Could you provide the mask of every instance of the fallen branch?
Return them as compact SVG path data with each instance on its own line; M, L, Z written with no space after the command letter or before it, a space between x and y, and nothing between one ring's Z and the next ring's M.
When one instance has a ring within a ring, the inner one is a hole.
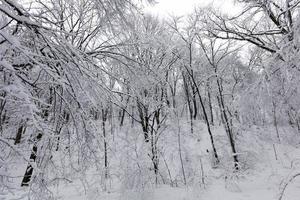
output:
M284 193L286 189L289 184L290 183L298 176L300 176L300 173L296 173L298 174L293 175L285 184L283 187L283 188L280 194L279 200L282 200Z

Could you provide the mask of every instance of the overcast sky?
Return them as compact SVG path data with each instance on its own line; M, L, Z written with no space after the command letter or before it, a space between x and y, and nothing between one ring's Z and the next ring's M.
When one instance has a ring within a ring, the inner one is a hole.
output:
M175 15L179 16L187 14L193 11L194 6L199 6L204 7L212 3L214 4L214 6L219 8L224 12L231 14L232 13L236 13L238 10L236 5L234 6L233 0L156 0L157 4L153 6L149 6L146 10L148 12L159 15L159 16L166 17L169 15Z

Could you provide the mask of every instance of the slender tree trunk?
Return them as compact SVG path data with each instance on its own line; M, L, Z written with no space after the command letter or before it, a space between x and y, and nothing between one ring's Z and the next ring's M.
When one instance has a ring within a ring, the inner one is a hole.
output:
M212 106L211 95L211 90L209 82L207 84L208 100L209 106L210 116L210 120L211 118L210 122L213 127L214 125L214 119Z
M217 83L219 95L220 104L221 112L223 116L225 129L227 133L229 140L231 148L233 154L234 166L237 171L239 169L238 158L237 154L234 140L232 130L230 126L230 124L225 108L224 99L223 97L221 85L218 76L217 78ZM217 75L217 71L215 71L216 73Z
M211 130L210 123L208 117L201 94L197 84L194 78L187 68L186 69L196 89L196 91L198 95L200 103L203 113L207 128L209 134L212 147L214 154L214 156L216 160L216 164L220 163L219 162L219 160L217 152L215 147L214 138Z
M276 104L273 100L272 102L273 108L273 121L276 132L276 134L279 144L280 142L280 137L278 127L277 117L276 108L277 110Z
M129 95L126 100L125 109L124 107L121 111L120 122L120 127L122 127L124 123L124 121L126 110L127 109L130 98ZM127 87L127 93L131 92L130 91L129 87L128 89Z
M112 136L114 142L114 117L113 119L114 115L114 112L112 103L110 101L110 110L109 108L110 112L109 118L110 128L110 133Z
M160 128L161 124L160 118L161 110L159 109L155 111L154 114L152 121L152 123L150 127L151 129L151 147L152 159L151 157L153 164L155 176L155 183L158 184L159 166L158 148L157 147L158 136L157 134ZM156 122L156 128L154 128L155 124Z
M221 122L220 120L219 125L223 124L224 126L225 122L224 117L222 113L222 109L221 102L219 95L217 95L217 98L216 96L218 104L220 112Z
M152 158L151 158L153 165L155 176L155 182L157 186L158 183L158 174L159 170L158 165L158 156L157 154L156 139L155 133L152 128L151 135L151 148ZM153 126L152 127L153 129Z
M184 185L185 185L187 184L186 179L185 171L184 166L182 155L181 142L180 127L179 122L178 125L178 132L177 130L178 134L178 143L179 155L181 164L182 174L183 175Z
M131 107L131 116L132 114L131 122L131 126L133 129L134 125L134 119L135 115L134 114L135 108L133 104Z
M201 177L201 184L202 182L204 189L205 187L205 177L203 165L201 157L200 157L199 161L200 161Z
M32 163L28 163L26 170L21 183L21 187L25 186L29 186L31 179L31 178L33 174L33 168L31 164ZM30 162L34 162L36 161L38 146L37 148L38 143L42 137L42 135L43 134L39 133L36 138L31 152L30 158Z
M0 97L3 99L0 99L0 133L2 133L3 129L3 125L5 124L6 118L6 108L5 110L6 101L5 99L6 93L4 92L3 91L1 95L0 93Z
M109 178L108 177L108 158L107 145L106 128L106 124L107 112L102 109L102 131L104 142L103 140L104 144L104 163L105 175L105 179Z
M193 134L194 130L193 132L193 108L192 110L190 95L186 76L183 73L182 77L183 76L184 87L186 99L187 101L188 109L189 113L190 123L191 134Z
M192 94L193 109L193 119L196 120L197 118L198 112L197 103L196 96L196 92L194 87L192 87L192 91L193 95Z
M57 136L57 140L56 151L60 150L59 149L60 137L60 135L61 131L63 127L63 126L62 124L58 130L56 130L57 134L56 132Z
M125 109L122 109L121 112L120 123L120 127L122 127L124 123L125 113Z
M15 143L15 145L20 143L22 138L22 136L25 132L26 131L26 127L21 121L21 124L18 129L16 134L15 141L14 145Z

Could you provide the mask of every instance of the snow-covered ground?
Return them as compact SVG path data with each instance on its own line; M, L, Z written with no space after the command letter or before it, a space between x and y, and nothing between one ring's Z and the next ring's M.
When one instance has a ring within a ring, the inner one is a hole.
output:
M243 200L274 200L279 199L286 184L288 183L281 200L300 200L300 176L295 178L290 183L289 181L293 176L300 172L300 145L294 145L280 144L272 139L259 142L260 149L257 155L260 162L250 169L246 169L236 174L232 173L227 175L224 169L207 169L211 166L204 166L205 170L209 170L209 179L204 186L195 185L183 187L172 187L164 185L157 186L150 189L144 189L137 191L117 191L108 193L95 191L90 191L80 196L66 190L61 199L72 200L79 200L83 199L90 200L167 200ZM194 143L190 141L189 145L193 147L194 151L203 151L210 146L207 135L203 136L200 144ZM248 142L250 146L246 149L256 148ZM220 135L225 134L221 131L217 131ZM273 134L271 129L269 135ZM258 136L253 133L253 135Z
M212 169L208 161L209 155L205 155L206 149L209 149L210 145L208 136L204 133L198 141L192 137L183 142L188 149L190 154L199 154L203 159L204 180L205 184L199 184L200 180L186 186L178 186L160 185L148 187L141 187L137 189L127 189L121 186L114 185L110 182L105 184L108 188L104 191L103 186L97 185L97 181L93 180L93 176L90 177L92 181L88 184L81 181L74 181L71 183L62 180L59 185L53 186L52 190L54 199L69 200L268 200L275 200L280 199L283 189L285 190L281 200L300 200L300 175L292 179L292 177L300 173L300 146L296 140L285 142L285 138L280 143L274 139L272 129L268 129L268 134L264 133L263 138L260 135L263 130L258 130L252 129L245 132L243 136L245 141L240 142L246 146L240 148L241 158L247 163L241 171L232 173L229 169L232 167L226 165L232 163L225 160L226 155L225 151L220 153L223 158L222 163L218 168ZM13 194L0 194L0 200L26 199L26 187L23 196L20 191ZM221 128L214 129L220 150L222 145L227 146L226 141L223 140L224 132ZM269 134L270 138L265 136ZM251 162L254 158L255 162Z

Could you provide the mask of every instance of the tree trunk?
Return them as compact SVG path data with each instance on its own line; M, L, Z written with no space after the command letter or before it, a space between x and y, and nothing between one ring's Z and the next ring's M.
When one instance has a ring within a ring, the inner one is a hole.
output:
M209 134L212 147L214 154L214 156L216 160L216 164L220 163L219 162L219 160L217 152L215 147L214 138L211 130L210 123L208 117L201 94L197 84L194 78L187 68L186 69L196 89L196 91L198 95L200 103L203 113L207 128Z
M20 143L21 141L22 136L25 132L26 131L26 127L23 123L22 125L20 125L17 131L15 139L15 144L14 142L15 145Z
M213 127L214 125L214 119L212 106L211 95L211 90L209 82L207 84L208 100L209 106L210 116L210 120L211 118L210 122Z
M180 126L178 122L178 144L179 154L181 165L182 172L184 183L185 186L187 184L186 179L185 171L184 166L183 160L182 157L181 141L180 128Z
M107 112L108 114L107 110L102 109L102 131L104 143L104 165L105 175L105 179L109 178L108 177L108 158L107 145L106 130L106 126Z
M29 186L33 172L33 168L31 164L29 163L28 163L25 173L23 177L23 179L21 183L21 187L25 186ZM39 133L35 140L35 142L33 146L29 161L31 162L35 162L36 160L38 147L37 146L38 143L42 137L42 135L43 134Z
M193 108L192 110L190 95L186 76L183 74L182 73L184 85L185 94L188 107L190 122L191 135L192 133L193 135Z
M280 137L278 128L277 115L276 110L277 106L276 108L276 104L273 100L272 102L273 108L273 121L276 132L276 134L279 144L280 142Z
M224 99L223 97L221 85L218 76L217 78L217 83L219 95L220 106L221 110L221 114L223 115L223 119L224 119L223 123L225 127L225 131L226 131L228 136L231 148L233 155L234 164L235 170L237 170L239 169L238 158L236 150L235 143L233 137L232 128L231 130L230 124L225 108ZM216 73L218 72L216 71L215 71Z

